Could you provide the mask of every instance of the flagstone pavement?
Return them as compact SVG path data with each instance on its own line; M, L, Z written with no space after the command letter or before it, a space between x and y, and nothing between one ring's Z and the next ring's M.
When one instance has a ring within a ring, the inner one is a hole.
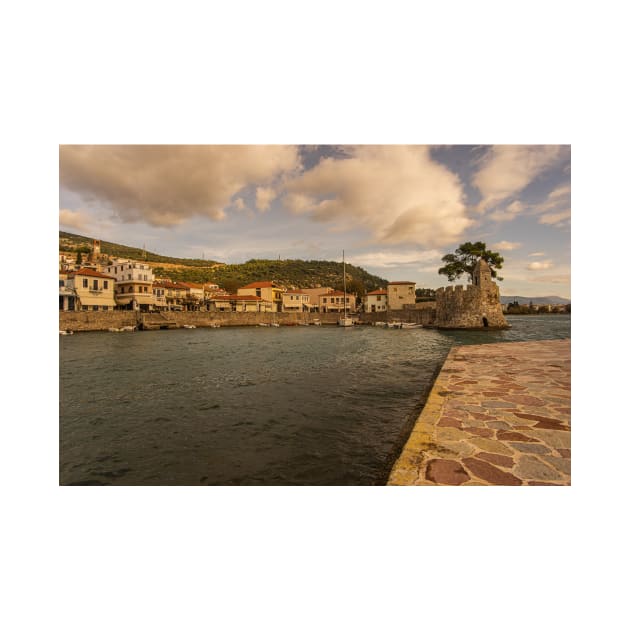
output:
M570 340L556 340L459 346L452 348L435 382L428 399L401 454L390 473L388 485L557 485L566 486L571 484L571 444L570 411L571 389Z

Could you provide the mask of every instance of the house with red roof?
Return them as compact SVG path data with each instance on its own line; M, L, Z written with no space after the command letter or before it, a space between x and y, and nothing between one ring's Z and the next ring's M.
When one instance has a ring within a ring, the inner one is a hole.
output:
M282 310L282 306L283 302L282 295L284 292L284 288L272 281L259 281L257 282L253 282L238 289L236 293L240 296L247 296L247 295L259 297L264 301L271 302L274 312L278 312Z
M266 300L259 296L253 295L216 295L210 299L210 310L225 312L270 312L274 311L272 302Z
M387 311L387 290L379 289L367 293L365 303L365 312L383 312Z
M104 311L113 310L116 305L114 294L115 288L115 278L92 269L81 268L75 271L68 272L64 281L64 296L60 296L60 309L62 305L61 297L66 297L68 301L63 304L72 303L73 309L68 308L68 310L95 311ZM71 295L73 300L68 300Z

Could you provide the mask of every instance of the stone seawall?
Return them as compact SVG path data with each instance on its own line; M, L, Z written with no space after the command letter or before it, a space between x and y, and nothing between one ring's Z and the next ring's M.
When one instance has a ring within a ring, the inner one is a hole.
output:
M243 313L221 312L185 312L167 311L163 313L167 319L175 322L178 326L191 325L199 327L209 327L214 325L227 326L254 326L259 324L276 322L282 325L296 325L300 323L307 323L312 324L317 318L323 325L336 325L339 318L338 313ZM112 328L118 328L137 325L136 313L131 311L83 312L59 311L59 330L82 331L103 331Z
M282 325L297 325L301 323L312 323L317 319L324 325L336 325L341 314L335 313L248 313L192 311L188 312L164 311L164 317L180 326L193 325L198 327L223 326L255 326L259 324L276 322ZM135 326L138 322L135 313L131 311L85 312L59 311L59 330L82 331L100 331L127 326ZM362 313L352 316L356 321L369 324L379 321L389 321L393 320L430 325L434 322L435 308L425 308L421 310L401 310L379 313Z

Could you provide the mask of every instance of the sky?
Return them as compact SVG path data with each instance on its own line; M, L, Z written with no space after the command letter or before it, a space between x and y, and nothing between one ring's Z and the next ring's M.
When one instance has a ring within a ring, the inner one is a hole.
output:
M571 151L568 145L61 145L60 150L60 229L165 255L241 263L252 258L341 260L343 250L346 260L390 281L415 281L418 287L435 288L449 284L446 277L438 274L442 257L467 241L482 241L505 258L499 285L502 295L540 296L555 295L570 299Z

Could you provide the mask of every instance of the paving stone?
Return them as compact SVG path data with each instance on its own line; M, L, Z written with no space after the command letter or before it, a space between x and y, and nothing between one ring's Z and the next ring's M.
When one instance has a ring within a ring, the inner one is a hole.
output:
M528 442L538 442L539 440L523 434L514 431L510 431L498 430L496 436L497 440L513 442L515 441Z
M504 444L496 440L480 437L470 438L469 442L482 450L490 452L510 456L514 452Z
M550 340L534 342L521 342L459 346L451 350L408 441L390 476L390 483L416 485L511 485L522 482L528 485L570 485L571 436L570 425L570 340Z
M544 463L539 459L532 455L523 455L517 462L513 470L514 474L523 480L552 481L563 481L564 475L555 469Z
M438 421L437 425L443 427L450 427L461 428L462 424L462 421L456 419L449 416L444 416Z
M571 460L560 457L561 458L550 456L542 456L541 458L544 462L549 464L563 473L570 475L571 469Z
M466 427L466 432L476 436L492 438L495 434L494 430L488 428L472 427Z
M494 453L481 452L476 455L477 459L482 459L491 463L497 465L508 468L512 468L514 466L514 462L513 458L501 455L494 454Z
M548 454L552 451L549 448L542 444L521 442L510 442L510 445L517 450L521 452L533 453L538 454Z
M512 426L506 422L502 421L491 421L493 422L488 422L487 421L486 426L494 429L500 429L507 430L512 429Z
M487 462L476 458L463 458L463 465L470 470L474 475L493 485L522 485L522 480L510 473L503 471Z
M471 479L470 477L459 462L454 460L438 459L433 459L428 462L427 467L426 478L430 481L441 484L454 485L458 485Z

